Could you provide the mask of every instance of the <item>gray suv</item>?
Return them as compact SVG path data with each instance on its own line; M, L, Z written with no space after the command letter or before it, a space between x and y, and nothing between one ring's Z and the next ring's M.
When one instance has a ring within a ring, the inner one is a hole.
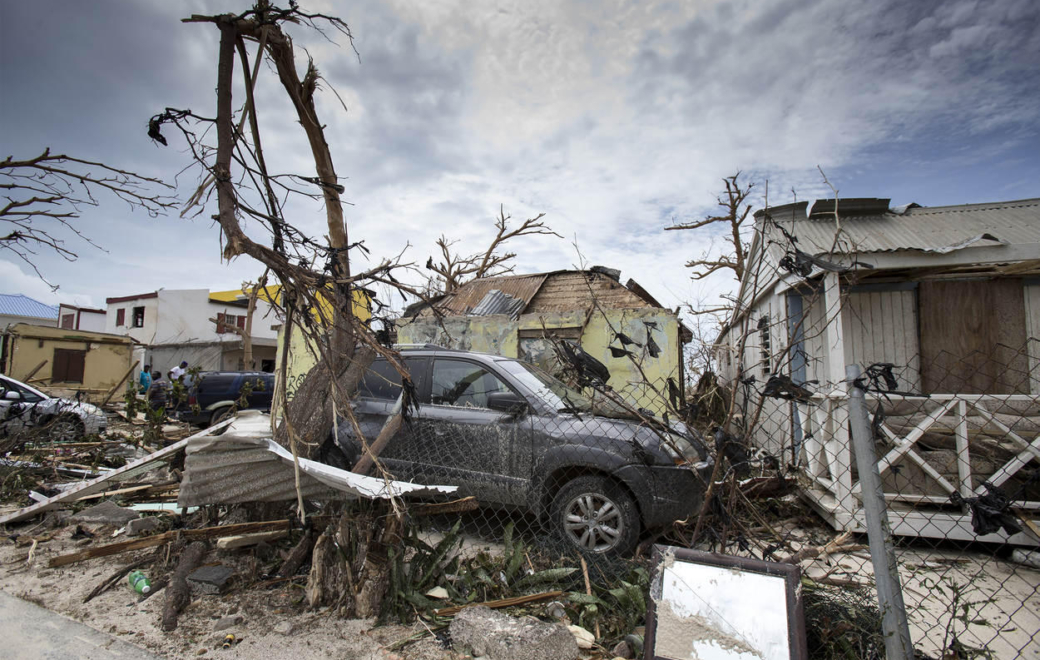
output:
M401 352L416 389L419 407L384 450L379 460L396 478L420 483L457 485L462 494L475 496L481 505L529 512L547 520L554 534L586 553L624 554L637 544L641 530L663 526L699 510L713 465L699 435L678 423L666 424L643 413L635 414L605 400L592 400L536 367L512 358L432 347ZM370 443L391 413L401 391L401 378L392 365L380 357L372 365L361 383L354 410L362 432ZM361 453L352 424L342 418L334 435L325 445L325 461L349 468Z

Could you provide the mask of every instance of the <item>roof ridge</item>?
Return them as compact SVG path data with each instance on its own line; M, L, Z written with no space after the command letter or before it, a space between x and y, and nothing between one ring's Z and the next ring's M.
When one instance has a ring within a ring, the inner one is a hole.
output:
M995 210L1011 208L1026 208L1040 205L1040 198L1026 198L1028 199L1005 201L1007 202L989 202L970 204L954 205L930 207L920 207L909 209L904 215L921 215L939 213L951 213L975 211Z

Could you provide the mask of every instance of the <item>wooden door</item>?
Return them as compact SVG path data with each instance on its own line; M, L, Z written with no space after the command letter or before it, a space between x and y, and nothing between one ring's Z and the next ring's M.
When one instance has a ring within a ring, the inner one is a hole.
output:
M1028 366L1025 343L1026 338L1023 284L1021 280L1007 279L1003 280L921 282L919 289L919 311L922 389L924 393L1011 394L1029 392Z

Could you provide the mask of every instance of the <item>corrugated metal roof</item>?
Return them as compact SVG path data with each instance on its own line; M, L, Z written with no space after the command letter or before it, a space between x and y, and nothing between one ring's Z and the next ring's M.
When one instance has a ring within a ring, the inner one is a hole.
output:
M59 312L58 307L47 305L21 294L0 294L0 314L53 320L58 318Z
M481 301L468 315L471 316L507 315L511 317L517 316L524 308L526 304L524 300L506 294L499 290L493 289L487 293Z
M495 290L522 301L525 307L543 285L548 273L539 274L504 276L474 280L465 284L456 291L447 295L436 303L435 307L444 314L451 316L468 314L480 304L491 290Z
M880 215L860 215L843 217L836 251L865 253L916 250L934 252L948 252L974 245L984 246L1034 244L1040 243L1040 198L1016 201L939 207L911 207L903 215L891 212ZM798 247L805 252L818 255L830 253L835 242L836 224L831 217L805 218L803 207L773 215L779 224L798 239ZM768 237L786 245L784 237L775 227L770 227Z
M296 476L293 456L270 439L270 418L258 411L243 411L223 436L193 437L186 447L185 467L178 498L178 506L185 507L199 504L288 501L296 499ZM300 473L300 490L305 499L354 498L381 499L410 494L427 495L455 492L456 486L426 486L348 472L314 461L300 458L298 462Z

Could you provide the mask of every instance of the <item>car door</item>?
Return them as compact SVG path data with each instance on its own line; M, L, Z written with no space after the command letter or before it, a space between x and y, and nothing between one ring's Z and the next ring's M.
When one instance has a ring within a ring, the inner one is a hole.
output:
M374 442L383 426L391 415L401 393L401 377L394 366L380 357L372 363L359 384L358 395L354 403L354 414L368 444ZM379 460L398 480L410 480L414 478L413 464L416 451L413 424L404 424L381 452ZM424 357L405 357L404 361L416 390L416 396L422 397L428 363ZM360 456L361 446L354 438L355 433L348 422L340 421L339 436L347 457L353 460Z
M45 399L27 388L6 379L0 377L0 435L12 435L21 431L35 423L36 404L42 403ZM17 399L7 398L9 392L17 394Z
M422 407L418 419L415 463L417 479L424 483L440 483L459 486L462 491L485 503L523 505L529 479L516 473L512 456L527 420L526 415L512 415L488 408L488 395L495 392L515 392L506 382L487 367L468 360L438 357L433 360L429 404Z

